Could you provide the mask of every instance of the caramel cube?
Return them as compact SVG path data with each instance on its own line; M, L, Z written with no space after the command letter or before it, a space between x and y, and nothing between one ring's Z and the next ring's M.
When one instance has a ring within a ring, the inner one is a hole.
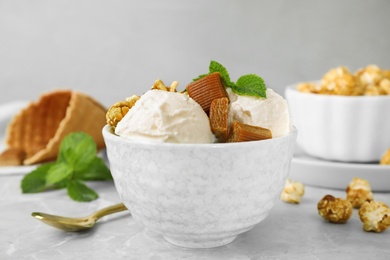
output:
M272 132L268 129L256 126L255 126L244 124L236 121L231 124L229 136L227 142L239 142L252 141L270 139L272 138Z
M209 114L211 103L214 99L224 97L228 97L226 90L221 80L220 73L216 72L208 75L200 79L189 84L186 88L188 95L198 103L203 109L207 114Z
M226 142L228 135L229 126L228 125L229 99L226 97L221 97L223 98L218 98L213 100L210 107L210 111L209 114L211 130L217 138L219 142Z

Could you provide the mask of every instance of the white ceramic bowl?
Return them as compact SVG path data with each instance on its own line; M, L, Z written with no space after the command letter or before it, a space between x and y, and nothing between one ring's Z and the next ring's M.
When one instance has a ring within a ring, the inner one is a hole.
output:
M343 96L316 94L299 92L296 88L296 85L286 87L285 95L289 105L292 121L299 131L297 142L304 152L312 156L327 160L350 162L377 162L390 146L390 96Z
M198 248L205 248L221 246L233 241L237 235L250 229L269 215L270 211L279 200L283 188L288 175L297 133L295 129L287 136L261 141L224 144L179 144L144 142L135 142L115 135L107 125L103 130L110 167L118 193L126 206L132 214L135 219L143 223L147 228L162 233L165 239L173 244L185 247Z

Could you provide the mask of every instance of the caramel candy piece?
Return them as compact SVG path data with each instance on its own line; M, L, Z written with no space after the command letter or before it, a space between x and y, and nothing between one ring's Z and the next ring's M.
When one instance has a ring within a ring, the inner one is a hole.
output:
M11 148L7 150L0 154L0 166L17 166L22 165L24 160L26 156L26 154L23 150L14 148Z
M207 114L209 114L211 103L214 99L224 97L228 97L226 90L221 80L220 73L216 72L208 75L200 79L189 84L186 88L188 95L198 103L203 109Z
M229 136L227 142L239 142L252 141L270 139L272 138L272 132L268 129L256 126L249 125L245 124L236 121L231 124L231 126Z
M212 131L217 138L219 142L226 142L226 141L228 137L228 131L229 129L228 122L229 100L226 96L222 98L218 98L213 100L210 107L209 117L210 119L210 126Z

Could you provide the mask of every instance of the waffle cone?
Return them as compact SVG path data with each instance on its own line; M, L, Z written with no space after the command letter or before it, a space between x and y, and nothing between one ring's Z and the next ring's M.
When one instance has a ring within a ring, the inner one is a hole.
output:
M96 101L87 95L74 91L60 90L42 95L37 102L31 103L17 115L13 119L8 127L6 141L8 147L23 150L27 156L23 163L28 165L52 160L56 160L60 144L64 137L70 133L82 131L92 136L97 145L98 149L105 146L101 131L105 123L105 115L106 109Z

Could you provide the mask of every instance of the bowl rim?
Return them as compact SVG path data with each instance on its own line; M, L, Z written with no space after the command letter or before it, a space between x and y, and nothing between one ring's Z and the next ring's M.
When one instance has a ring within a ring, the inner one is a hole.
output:
M300 82L292 84L286 86L285 88L285 92L291 91L291 92L305 96L310 96L318 98L337 99L342 100L340 99L357 100L376 100L380 99L383 100L390 99L390 95L362 95L356 96L340 95L320 94L313 93L309 92L302 92L297 89L298 84L302 83L304 82ZM314 80L312 81L305 81L305 83L315 83L320 81L316 80L318 81Z
M136 141L131 139L126 138L122 138L111 131L112 127L107 124L103 127L102 132L104 139L109 139L113 141L118 141L134 145L142 145L148 147L165 147L186 148L190 147L195 148L209 148L213 149L235 147L239 146L245 148L249 148L253 146L257 146L259 144L266 144L271 142L280 141L285 139L296 138L298 134L297 128L293 124L289 133L283 136L277 137L270 139L255 141L242 142L226 143L170 143L150 141L144 140L140 141Z

